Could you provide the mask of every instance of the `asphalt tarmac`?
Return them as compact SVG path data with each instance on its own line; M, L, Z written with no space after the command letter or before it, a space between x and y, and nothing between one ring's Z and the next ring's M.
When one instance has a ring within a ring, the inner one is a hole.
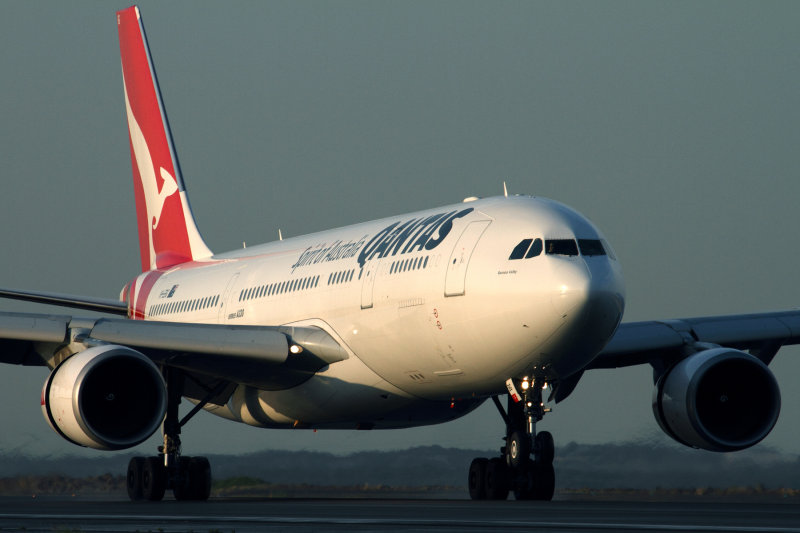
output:
M261 499L213 500L201 503L166 501L158 503L134 503L116 500L83 501L65 498L0 498L0 531L49 532L186 532L205 533L280 531L542 531L575 532L617 531L626 532L800 532L800 505L787 503L708 502L700 501L676 502L565 501L543 502L443 500Z

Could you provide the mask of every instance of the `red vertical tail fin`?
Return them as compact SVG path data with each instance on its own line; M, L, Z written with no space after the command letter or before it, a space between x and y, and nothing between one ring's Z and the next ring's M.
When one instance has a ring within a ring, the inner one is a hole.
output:
M117 13L117 18L132 162L142 269L144 271L171 266L185 262L210 257L212 253L204 242L197 228L190 208L145 33L138 7L132 6Z

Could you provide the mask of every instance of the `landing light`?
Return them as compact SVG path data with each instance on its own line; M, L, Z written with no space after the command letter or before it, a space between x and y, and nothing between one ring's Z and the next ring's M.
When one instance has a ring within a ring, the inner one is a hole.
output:
M523 390L527 390L529 387L529 383L527 380L523 380L525 381L522 381L521 386Z
M292 354L298 354L302 352L303 350L301 346L294 344L292 345L291 345L289 349Z

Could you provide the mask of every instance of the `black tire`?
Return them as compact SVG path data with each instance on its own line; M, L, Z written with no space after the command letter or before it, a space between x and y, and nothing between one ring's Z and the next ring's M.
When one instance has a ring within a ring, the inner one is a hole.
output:
M533 495L533 499L543 501L551 501L554 495L555 479L554 469L552 464L535 464L531 470L532 474L531 488Z
M532 473L533 467L533 463L530 459L517 468L512 470L511 476L514 495L516 500L534 500L533 481L533 477Z
M176 500L183 501L198 501L207 500L210 494L211 482L210 464L207 458L203 457L181 457L178 467L179 475L173 487L173 494Z
M177 466L177 476L173 481L172 489L174 498L179 501L184 501L191 500L191 484L189 476L189 462L192 457L181 456Z
M486 468L485 481L485 488L486 498L492 500L505 500L508 496L510 488L510 481L509 470L505 462L502 458L493 458L488 461Z
M139 501L143 500L143 486L142 481L144 464L145 460L143 457L133 457L129 462L127 473L127 483L126 481L128 495L131 501Z
M506 451L507 465L513 469L517 469L526 463L529 459L531 448L531 439L525 432L519 431L514 431L509 436L507 440Z
M486 499L486 484L485 482L488 459L484 458L475 458L470 465L468 479L468 483L470 498L474 500L481 500Z
M189 463L189 478L191 482L192 490L192 499L198 501L204 501L209 498L211 489L211 470L209 460L205 457L193 457Z
M539 464L552 464L553 462L555 450L554 441L552 434L546 431L538 433L535 439L536 461Z
M158 501L162 500L165 493L167 481L167 473L161 457L146 457L143 462L141 484L142 498L151 501Z

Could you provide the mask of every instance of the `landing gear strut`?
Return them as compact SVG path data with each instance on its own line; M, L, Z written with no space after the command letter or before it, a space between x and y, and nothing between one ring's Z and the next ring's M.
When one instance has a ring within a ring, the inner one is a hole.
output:
M543 380L535 380L529 381L525 378L520 384L521 393L517 393L513 383L509 387L507 410L504 410L497 395L492 397L506 425L505 445L500 450L501 456L490 459L478 458L473 460L469 470L468 483L471 499L506 499L512 489L517 500L551 500L554 492L555 476L553 467L554 443L552 435L547 431L536 433L536 424L550 410L545 408L542 399L542 390Z
M127 487L129 498L134 501L144 500L161 501L167 489L171 489L176 500L208 500L211 487L211 475L209 461L204 457L187 457L181 455L181 444L180 437L181 427L205 405L208 400L201 401L183 420L178 420L178 410L183 390L184 376L180 371L172 369L164 369L167 386L167 412L162 428L164 445L158 447L159 455L150 457L135 457L130 460L127 472ZM215 390L209 393L209 398L219 391Z

